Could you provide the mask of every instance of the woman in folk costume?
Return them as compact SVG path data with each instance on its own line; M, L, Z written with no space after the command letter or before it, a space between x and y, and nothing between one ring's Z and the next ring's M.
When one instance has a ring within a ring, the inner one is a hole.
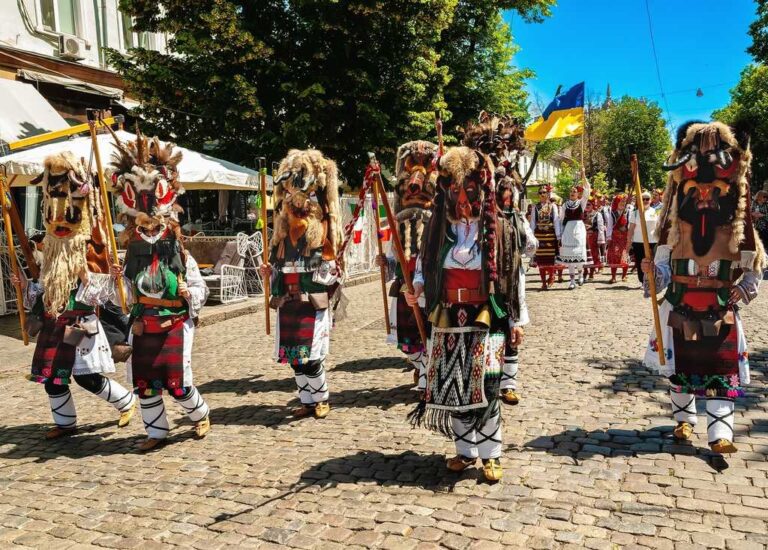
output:
M654 260L645 259L641 266L646 273L654 269L657 290L666 289L660 311L665 365L660 367L657 352L659 344L655 334L651 335L644 363L670 378L672 408L677 425L674 431L675 437L682 440L690 439L697 421L696 397L706 399L708 444L717 453L734 453L734 398L744 395L744 386L750 383L748 352L738 302L750 303L756 296L765 260L764 250L754 231L749 207L750 193L748 181L751 158L749 136L719 122L708 123L692 122L682 126L678 132L675 150L664 168L670 171L659 227L659 240Z
M539 270L542 284L541 290L546 290L554 284L555 270L555 261L558 254L558 242L561 236L561 221L558 207L552 200L552 186L546 185L538 190L539 201L532 210L530 225L538 242L538 248L533 260Z
M398 147L395 170L396 177L394 213L398 223L398 232L410 273L414 272L417 258L423 242L427 225L432 214L431 209L434 198L437 173L433 166L433 162L437 154L437 145L426 141L411 141ZM405 301L405 287L401 267L398 263L395 268L395 278L390 288L390 314L391 338L395 341L399 349L405 353L414 369L414 376L417 390L424 391L426 384L426 345L421 339L413 310ZM424 310L425 303L422 297L418 305Z
M462 144L488 155L495 168L494 176L498 214L508 221L517 254L532 257L537 249L538 243L529 224L519 211L520 190L522 186L522 178L518 170L519 159L525 149L524 126L517 120L509 116L498 117L482 111L478 123L469 123L462 139ZM510 324L510 331L505 341L505 351L500 386L500 397L506 405L518 405L520 398L517 388L517 379L519 368L519 352L515 335ZM518 266L519 273L520 327L529 323L528 312L525 300L525 269L521 261Z
M612 202L611 213L611 229L608 235L607 260L611 273L611 278L608 282L612 284L616 282L617 270L622 268L622 281L626 281L629 264L629 260L627 251L629 219L629 212L627 208L627 197L623 193L615 196Z
M438 160L438 191L425 245L420 255L414 280L414 294L406 293L407 302L413 305L424 291L432 325L427 376L427 386L424 399L409 416L414 425L423 425L454 438L457 454L446 462L451 471L461 471L482 460L484 477L490 481L498 481L502 475L500 460L502 449L499 395L506 340L511 333L513 348L521 343L523 335L522 324L525 320L520 273L521 260L513 227L497 210L492 163L486 155L467 147L454 147Z
M133 347L133 353L127 364L127 377L139 397L143 419L148 438L138 448L147 452L166 440L170 429L162 393L167 391L195 424L195 437L204 438L210 430L209 407L193 384L192 351L196 321L209 293L194 258L184 250L180 237L177 198L184 191L178 180L177 166L181 160L181 152L174 152L174 144L163 144L156 138L150 141L139 133L135 142L117 143L118 152L113 155L110 175L115 189L120 195L116 202L121 214L128 222L128 241L124 267L115 266L114 273L123 275L133 303L131 311L132 326L129 341Z
M570 280L568 289L573 289L583 284L583 268L587 261L587 236L584 215L589 198L590 190L589 182L585 178L582 167L583 186L573 187L570 191L569 200L565 201L560 211L560 221L562 225L562 230L560 238L558 261L568 267Z
M74 400L69 388L72 381L111 404L121 414L117 426L126 427L135 412L136 400L131 391L103 375L115 371L110 345L98 315L100 306L116 298L114 282L110 274L109 256L106 247L107 238L101 213L98 186L83 164L70 153L66 152L45 158L43 173L35 182L43 185L42 208L46 233L43 242L40 282L20 281L25 288L25 304L38 314L41 321L32 332L39 331L29 380L43 384L49 399L55 427L46 433L46 439L53 439L76 432L77 418Z
M590 280L594 278L595 271L601 269L602 265L600 255L599 240L605 238L604 227L602 215L596 208L597 199L591 199L587 204L584 216L585 225L587 230L587 262L584 269L584 277L588 277Z
M313 415L317 418L325 418L330 411L329 394L324 363L328 352L332 325L332 297L339 285L341 273L336 263L336 254L341 243L342 234L340 222L337 168L335 163L316 150L291 150L281 162L275 184L276 212L275 229L270 246L270 263L260 267L262 276L271 278L271 307L277 310L277 330L275 336L275 361L290 364L294 372L301 406L293 410L294 417L300 418Z

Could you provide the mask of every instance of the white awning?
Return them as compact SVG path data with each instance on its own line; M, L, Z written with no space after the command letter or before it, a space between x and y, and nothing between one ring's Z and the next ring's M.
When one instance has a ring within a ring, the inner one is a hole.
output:
M52 131L66 129L69 125L31 84L5 79L0 79L0 139L8 143Z
M178 167L180 183L188 190L234 190L259 191L259 175L257 171L220 159L181 147L177 147L182 153L182 160ZM79 158L83 158L87 164L91 158L91 137L78 137L66 141L58 142L33 148L9 155L0 158L0 164L6 165L8 177L13 180L13 186L29 184L30 180L42 172L44 159L53 154L69 151ZM117 150L110 134L98 134L100 155L105 169L110 161L113 152ZM117 136L124 142L135 140L136 135L123 131L116 131ZM272 176L267 176L268 189L271 189ZM95 173L95 162L92 168Z
M117 88L93 84L77 79L24 69L19 69L17 72L18 76L26 80L54 84L62 86L70 90L104 96L114 99L123 99L123 91Z

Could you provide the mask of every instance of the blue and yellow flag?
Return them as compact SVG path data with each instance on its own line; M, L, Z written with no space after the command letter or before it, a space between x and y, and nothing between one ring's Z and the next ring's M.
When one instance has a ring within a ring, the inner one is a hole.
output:
M539 141L550 139L567 137L582 134L584 130L584 99L585 83L581 82L555 98L547 107L540 118L525 130L525 139L532 141Z

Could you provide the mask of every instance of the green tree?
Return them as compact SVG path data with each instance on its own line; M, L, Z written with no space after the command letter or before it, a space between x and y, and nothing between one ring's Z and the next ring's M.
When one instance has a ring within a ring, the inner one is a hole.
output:
M750 24L749 33L753 40L753 43L747 50L759 63L768 63L768 0L756 0L757 7L756 12L756 19Z
M768 66L761 64L754 64L746 67L742 72L738 84L731 91L731 101L729 105L713 113L712 117L728 124L735 125L746 131L751 135L753 187L757 189L762 188L768 183Z
M646 188L660 187L666 179L661 167L671 147L670 137L665 125L661 109L655 102L626 96L601 114L601 122L598 132L602 150L607 162L606 174L609 180L616 179L619 191L631 186L630 152L636 152L638 159L641 181Z
M467 29L462 7L475 3L462 0L194 0L121 0L121 9L135 18L135 30L167 33L171 37L167 54L137 48L126 57L113 50L108 52L108 58L128 84L131 94L143 103L138 112L145 130L241 163L251 164L256 154L277 160L291 147L317 147L339 163L342 171L356 184L368 151L376 151L387 165L398 143L408 139L434 137L433 113L436 108L476 115L481 108L511 112L526 105L521 83L525 75L508 65L515 50L508 30L501 21L500 9L513 9L529 20L537 21L548 15L555 0L509 0L505 2L476 2L488 8L477 31L466 40L479 39L466 57L452 56L446 44L456 36L455 27ZM473 71L464 77L466 67Z

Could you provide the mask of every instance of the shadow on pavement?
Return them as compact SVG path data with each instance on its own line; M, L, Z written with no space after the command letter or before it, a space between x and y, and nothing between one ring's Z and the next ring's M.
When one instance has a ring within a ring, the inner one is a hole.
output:
M351 373L385 369L389 369L410 370L410 365L407 361L404 355L399 357L384 357L365 359L359 359L345 362L336 365L331 370L337 372L349 372Z
M35 462L43 463L60 457L77 458L84 458L92 456L106 456L136 452L135 445L146 437L142 434L120 438L110 438L114 433L119 433L116 427L116 420L94 424L82 424L74 435L54 440L44 440L45 433L52 428L52 424L31 424L20 426L0 426L0 447L3 451L0 455L1 459L18 460L36 458ZM172 437L168 440L171 444L180 436ZM105 432L100 431L110 427L115 429Z
M253 375L237 379L215 379L201 384L197 387L201 394L205 395L209 393L233 393L237 395L246 395L252 393L283 392L293 392L297 389L294 377L279 379L259 380L264 375Z
M291 414L292 409L299 406L299 400L293 397L283 405L251 404L232 407L218 407L211 410L212 423L230 425L259 425L267 427L275 427L301 421L308 422L317 421L313 418L301 419L294 419ZM331 412L329 418L338 410L374 407L386 410L401 404L415 404L418 399L417 393L411 390L412 384L392 388L371 388L349 389L336 392L331 388L330 398ZM290 379L291 389L295 389L294 380Z
M340 483L374 483L379 485L400 486L414 486L448 492L452 491L455 483L463 478L482 477L480 471L471 468L460 474L449 473L445 465L445 456L436 454L422 455L409 451L398 454L385 454L373 451L359 451L357 453L320 462L302 473L300 484L313 484L323 487L334 486Z
M669 393L669 383L666 377L658 374L643 366L642 361L637 359L607 359L598 357L586 359L585 362L592 368L602 371L605 376L613 378L610 384L605 383L594 386L600 391L611 390L615 393ZM657 401L650 396L649 400Z
M570 429L554 435L541 436L524 444L525 449L544 452L557 456L569 456L577 460L597 456L616 457L666 453L672 455L688 455L695 456L708 464L719 473L730 467L723 456L712 452L708 449L698 448L687 442L678 441L672 436L673 425L657 427L644 431L621 429L595 430L587 432L581 429Z

